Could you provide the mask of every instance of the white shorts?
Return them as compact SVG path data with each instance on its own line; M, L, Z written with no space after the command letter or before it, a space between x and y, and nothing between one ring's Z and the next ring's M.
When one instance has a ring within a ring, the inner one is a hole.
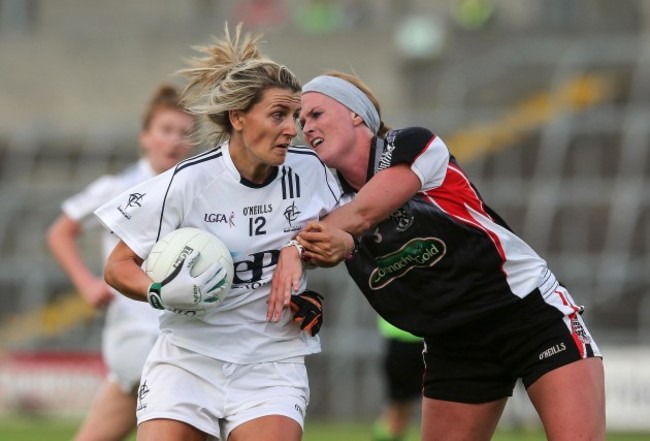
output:
M171 344L161 333L144 366L141 385L138 393L137 414L138 424L157 418L165 418L184 422L208 434L208 440L226 440L231 431L241 424L262 416L279 415L289 417L304 427L304 418L309 399L309 387L306 367L302 358L293 358L289 361L239 364L220 361Z
M134 393L139 385L142 370L149 353L160 333L157 329L152 331L143 329L123 331L114 327L104 328L102 348L103 357L108 369L108 379L119 386L122 391L128 394Z

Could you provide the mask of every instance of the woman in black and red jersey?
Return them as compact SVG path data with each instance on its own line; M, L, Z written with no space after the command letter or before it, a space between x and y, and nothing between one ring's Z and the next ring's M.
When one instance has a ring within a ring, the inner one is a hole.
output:
M311 223L297 238L304 248L303 257L318 265L331 266L346 258L347 270L376 311L394 325L424 339L426 371L423 387L422 439L427 440L490 440L517 379L521 379L550 440L605 440L604 372L601 353L581 318L582 311L540 257L487 205L441 139L426 128L412 127L389 131L381 120L379 106L371 91L356 77L339 73L331 73L311 79L303 88L300 117L304 138L328 166L336 169L345 191L355 198L320 222ZM268 309L287 303L291 288L275 282Z

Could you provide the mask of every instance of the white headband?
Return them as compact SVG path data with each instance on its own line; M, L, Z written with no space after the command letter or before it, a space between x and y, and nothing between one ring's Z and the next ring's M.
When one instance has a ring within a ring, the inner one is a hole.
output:
M358 88L349 82L340 78L328 75L323 75L314 78L302 87L302 93L313 92L321 93L339 102L360 116L373 133L377 135L380 125L380 120L378 112L367 95Z

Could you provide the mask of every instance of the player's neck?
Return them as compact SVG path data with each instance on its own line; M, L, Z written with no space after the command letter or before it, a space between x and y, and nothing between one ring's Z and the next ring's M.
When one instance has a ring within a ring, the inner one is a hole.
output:
M275 174L277 167L266 164L261 163L256 165L250 165L247 167L236 166L241 176L247 180L255 184L264 184L268 181L271 176Z
M229 148L230 157L235 167L242 178L252 183L261 185L266 183L270 177L276 173L277 167L268 163L263 162L253 155L246 149L231 140Z
M345 159L341 161L341 167L337 169L351 187L358 191L367 181L368 167L372 138L361 137L349 151L349 155L346 155Z

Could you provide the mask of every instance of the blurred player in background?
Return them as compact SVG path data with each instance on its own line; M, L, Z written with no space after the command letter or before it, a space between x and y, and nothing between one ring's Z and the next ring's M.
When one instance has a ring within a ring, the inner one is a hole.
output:
M103 278L95 276L85 262L78 244L80 237L90 228L101 227L93 213L100 205L127 189L172 167L180 160L187 158L192 149L188 140L194 124L194 117L185 111L180 103L178 93L174 87L162 84L154 94L145 112L139 139L143 158L117 175L102 177L89 185L84 191L65 200L62 205L62 213L49 228L47 239L50 250L85 301L95 308L106 311L102 340L103 357L109 372L83 424L76 435L75 440L122 440L135 428L136 392L145 358L157 338L159 313L144 305L120 295L107 285ZM104 259L108 256L118 240L106 230L102 237Z
M332 266L346 257L347 270L375 310L392 324L425 339L422 426L422 440L490 440L517 379L521 378L550 440L605 440L604 374L601 353L582 320L583 307L578 307L544 261L484 202L442 140L425 128L413 127L389 131L381 120L377 98L356 76L332 73L314 78L303 87L301 121L304 138L328 166L338 171L344 191L355 199L299 233L298 239L305 248L304 257L315 263ZM270 308L275 308L282 296L286 302L286 287L279 283L269 299ZM349 253L358 236L357 252Z
M422 381L424 372L423 351L423 340L394 326L379 316L377 322L378 329L384 340L384 351L382 369L386 400L384 409L380 417L373 426L373 441L403 441L407 434L416 402L420 400L422 393Z
M241 33L241 25L232 37L226 28L225 37L201 49L203 58L195 58L183 73L189 80L182 99L191 111L206 118L206 138L215 149L184 161L169 171L122 194L96 211L103 223L121 239L105 265L105 279L121 293L162 309L161 333L145 364L137 407L138 441L195 440L215 439L225 441L300 441L309 397L309 386L304 356L321 351L317 334L322 318L320 296L306 289L296 243L290 241L297 231L336 207L341 193L335 178L314 152L290 145L297 132L296 120L300 107L301 84L287 68L263 56L257 46L258 39ZM140 267L161 235L182 227L200 228L218 236L232 253L235 273L230 291L217 303L208 302L220 293L220 282L227 274L217 262L195 277L190 274L199 252L192 250L165 282L151 280ZM279 254L294 254L299 277L288 281L292 294L280 322L267 322L267 303ZM132 194L144 195L138 205L128 206Z

